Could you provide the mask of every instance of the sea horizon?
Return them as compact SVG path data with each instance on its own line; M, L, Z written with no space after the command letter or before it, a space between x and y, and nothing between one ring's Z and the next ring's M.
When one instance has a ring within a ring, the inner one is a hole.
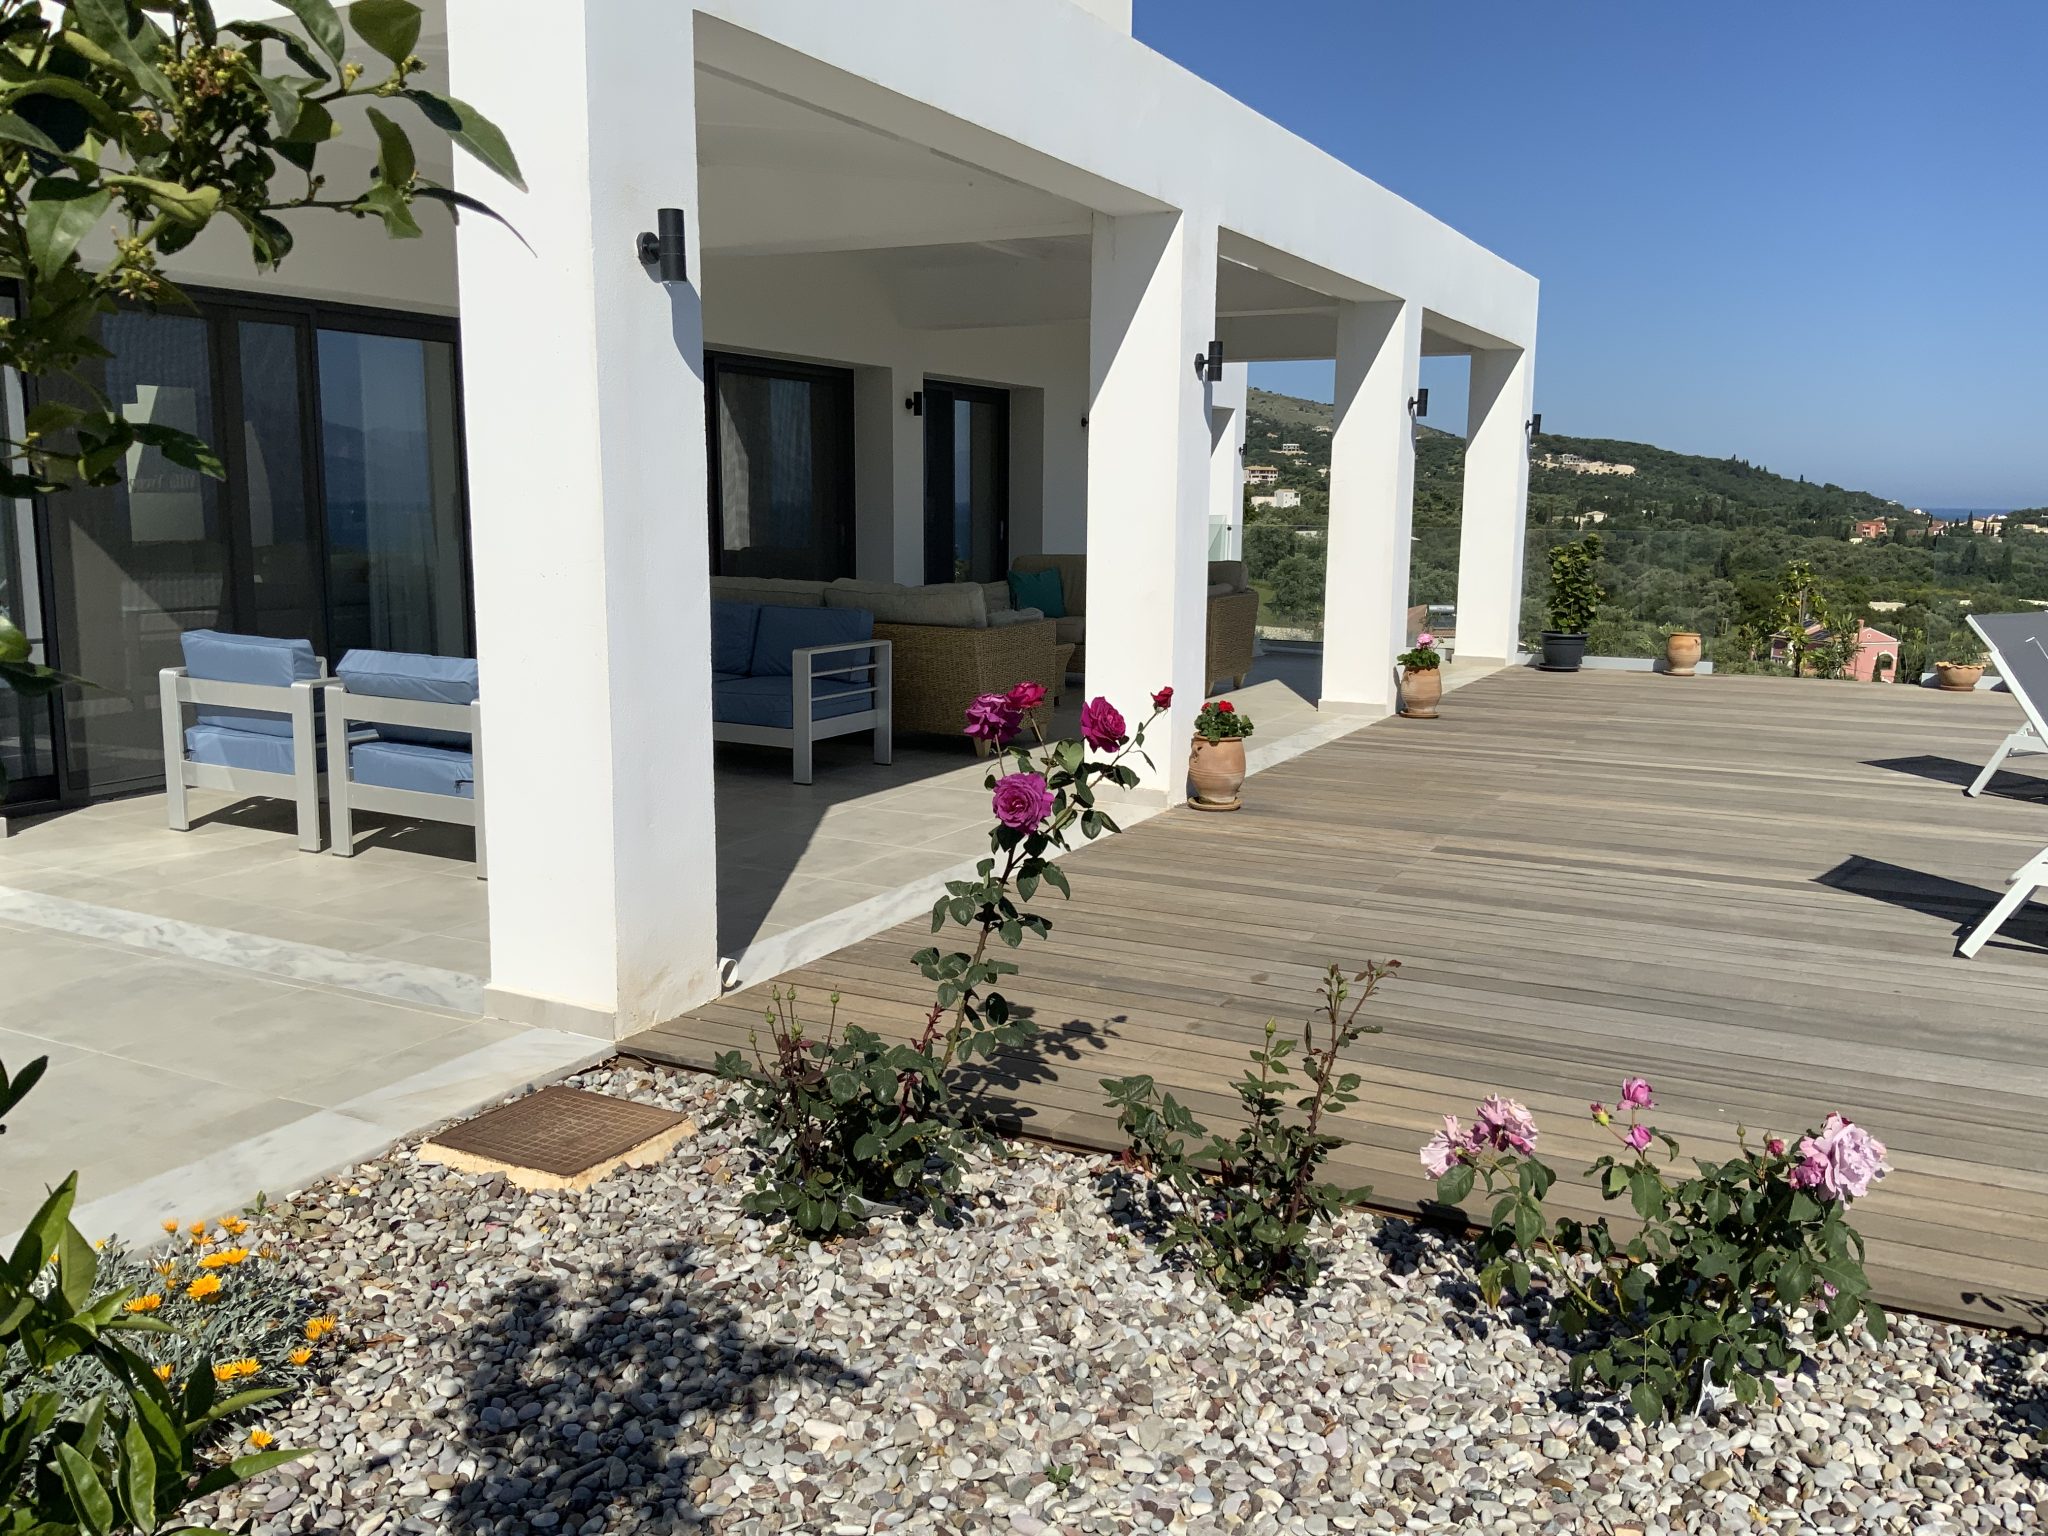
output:
M1982 507L1972 508L1950 507L1925 507L1920 509L1933 519L1952 522L1970 518L1978 518L1997 515L2006 515L2018 508L2011 507Z

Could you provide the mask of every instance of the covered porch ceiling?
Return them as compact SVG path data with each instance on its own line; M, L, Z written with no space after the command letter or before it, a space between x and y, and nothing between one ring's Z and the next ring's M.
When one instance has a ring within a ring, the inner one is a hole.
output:
M853 258L875 274L900 326L918 331L1085 323L1090 307L1090 244L1093 216L1169 211L1150 198L1075 172L1063 177L1033 167L1033 180L936 148L883 123L885 105L848 90L829 105L793 95L803 70L771 85L702 61L696 71L701 245L707 262L752 258ZM1224 229L1219 239L1216 333L1233 362L1335 357L1338 306L1344 301L1388 296ZM1425 355L1464 355L1489 339L1434 314L1425 316ZM752 67L784 60L741 49Z

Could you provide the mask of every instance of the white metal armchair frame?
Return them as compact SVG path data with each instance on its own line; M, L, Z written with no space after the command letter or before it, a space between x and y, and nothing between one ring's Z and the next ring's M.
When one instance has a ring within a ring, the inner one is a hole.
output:
M892 642L871 639L798 648L791 653L791 728L714 722L713 739L720 742L786 747L792 751L792 779L801 785L813 783L813 745L820 740L873 730L873 762L884 765L893 761L892 702ZM841 678L864 683L859 691L868 695L867 709L820 719L813 717L814 679ZM818 666L820 658L851 652L867 652L867 659L838 666Z
M482 703L454 704L352 693L340 685L325 691L327 773L332 852L345 858L353 855L353 815L356 810L374 811L421 820L469 826L475 830L476 878L487 876L484 806ZM469 736L473 794L469 797L356 782L351 773L349 729L356 724L386 724L463 733Z
M191 829L187 791L196 787L295 801L299 848L313 853L321 850L320 805L322 778L316 727L316 694L336 692L339 680L326 676L325 661L320 662L321 677L297 681L287 687L192 678L185 667L164 668L160 674L160 698L169 828L183 832ZM191 761L186 752L184 709L186 705L246 708L289 717L293 771L286 773Z

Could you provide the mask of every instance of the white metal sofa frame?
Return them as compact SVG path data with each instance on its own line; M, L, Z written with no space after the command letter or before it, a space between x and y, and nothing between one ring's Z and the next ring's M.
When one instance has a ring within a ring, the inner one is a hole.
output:
M2025 723L2006 738L1966 793L1973 796L1980 794L2009 754L2048 751L2048 721L2043 720L2033 700L2013 680L2013 671L2003 660L1996 645L1971 616L1966 620L1987 646L2011 694L2018 700L2027 718ZM2043 885L2048 885L2048 848L2034 856L2008 879L2009 889L1958 946L1958 955L1972 959L1990 939Z
M353 857L353 813L357 809L470 827L475 831L476 878L487 878L484 818L483 738L481 702L455 704L351 693L338 681L325 691L327 776L333 854ZM470 798L354 782L350 773L348 729L351 723L399 725L464 733L469 735L473 792Z
M195 787L295 801L299 848L313 853L321 850L320 807L322 780L315 726L315 693L336 691L340 680L327 676L324 658L319 663L321 677L296 681L287 688L271 685L192 678L185 667L164 668L160 673L160 698L169 828L190 831L187 790ZM290 717L293 771L286 773L191 761L185 753L184 704L246 708Z
M873 762L885 766L893 761L892 707L892 642L871 639L798 648L791 652L791 728L715 722L713 728L713 741L789 748L792 752L792 782L806 785L813 782L813 747L816 741L873 730ZM865 678L868 709L817 720L812 717L813 680L832 677ZM814 664L819 658L840 652L869 651L869 660L821 669Z

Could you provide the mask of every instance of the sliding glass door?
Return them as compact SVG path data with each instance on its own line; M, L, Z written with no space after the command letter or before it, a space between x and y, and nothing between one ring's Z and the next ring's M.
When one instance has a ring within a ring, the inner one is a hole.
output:
M928 583L1002 581L1008 572L1008 395L1006 391L926 380L924 388L926 542L925 579Z
M203 627L309 640L331 664L353 646L466 655L471 637L453 328L445 322L226 299L200 302L200 314L122 311L103 320L100 339L111 355L90 365L85 378L131 420L168 424L205 437L222 455L228 478L217 481L169 463L155 448L132 449L112 486L68 490L45 498L39 512L49 563L39 611L49 615L50 661L92 685L64 689L55 723L60 773L38 793L27 784L12 797L77 801L159 785L163 774L157 679L161 668L181 664L181 633ZM0 748L32 773L35 738L29 725L0 721ZM0 601L11 605L31 572L17 550L0 557ZM51 398L84 398L77 385L54 379L41 386Z
M718 575L828 580L852 574L854 557L852 374L843 370L707 353L712 519L712 570Z

